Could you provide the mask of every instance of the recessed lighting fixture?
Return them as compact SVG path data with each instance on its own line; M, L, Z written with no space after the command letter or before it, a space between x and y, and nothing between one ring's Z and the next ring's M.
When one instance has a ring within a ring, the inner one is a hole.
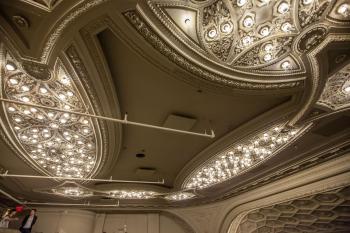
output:
M19 83L17 79L11 78L10 80L9 78L9 83L12 85L17 85Z
M250 36L246 36L244 37L243 37L242 41L244 46L248 46L249 45L253 42L253 40Z
M279 4L278 8L278 12L282 14L284 14L288 12L289 10L289 4L285 2L283 2Z
M29 115L31 113L30 110L27 109L23 111L25 113L23 114Z
M269 54L265 54L263 58L265 62L266 60L266 62L272 60L272 55L268 53Z
M237 5L240 7L244 6L247 2L247 0L237 0Z
M285 32L290 32L292 28L292 25L288 22L284 23L283 23L281 27L281 30Z
M29 97L25 96L21 98L23 102L29 102L30 101Z
M348 95L350 94L350 83L347 84L347 85L343 87L343 92Z
M65 100L66 98L67 97L63 94L59 94L59 98L62 100Z
M212 28L214 29L209 30L208 35L208 37L212 39L216 37L217 33L216 29Z
M42 94L46 94L48 92L46 88L42 87L39 89Z
M9 108L8 106L8 109L10 112L14 112L16 109L14 107L10 106Z
M60 82L65 85L68 85L70 81L69 80L66 76L64 76L60 78Z
M289 61L286 61L282 63L281 66L282 69L287 70L291 69L291 65Z
M269 52L273 50L273 46L270 42L268 45L267 43L264 47L265 51Z
M30 88L28 86L24 85L21 87L22 91L26 92L30 90Z
M233 27L232 26L231 24L227 22L227 23L222 24L221 29L222 32L226 33L230 33L231 32Z
M10 62L9 62L5 65L6 69L6 70L11 71L15 71L17 69L16 65Z
M17 117L13 119L17 122L21 122L23 120L21 118Z
M254 19L251 17L249 16L245 18L243 22L243 25L246 27L252 27L254 24Z
M261 36L264 36L265 37L269 35L270 33L270 28L267 26L265 26L261 28L259 32Z
M312 0L303 0L303 4L306 5L308 5L312 3L314 1Z
M337 12L345 17L349 16L349 13L350 5L345 3L343 4L342 4L338 7Z
M190 20L191 22L190 18L185 18L184 22L186 25L190 24Z

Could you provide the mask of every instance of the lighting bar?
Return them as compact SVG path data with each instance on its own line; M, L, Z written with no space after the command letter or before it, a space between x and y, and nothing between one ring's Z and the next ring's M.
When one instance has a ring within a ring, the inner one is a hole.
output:
M206 133L208 132L203 133L199 133L190 131L181 130L165 127L148 124L131 121L127 121L127 117L126 113L124 119L120 119L108 117L101 116L87 113L78 112L60 109L55 108L46 106L29 103L25 103L20 101L13 100L2 98L0 98L0 101L9 103L22 105L31 107L35 107L50 110L64 113L68 113L77 115L89 117L97 119L102 120L120 123L123 124L133 125L143 127L156 129L166 131L183 134L198 136L210 138L214 138L215 134L213 130L211 130L211 134Z
M90 207L120 207L119 200L118 200L116 204L91 204L90 202L84 203L65 203L47 202L24 202L25 204L30 205L37 205L54 206L73 206Z
M5 177L24 178L43 179L49 179L66 180L85 181L105 182L110 183L129 183L148 184L164 184L165 182L163 178L162 181L145 181L125 180L116 180L112 179L112 177L109 179L103 179L83 178L72 177L52 176L46 176L28 175L12 174L8 174L8 171L4 172L6 173L0 174L0 177Z

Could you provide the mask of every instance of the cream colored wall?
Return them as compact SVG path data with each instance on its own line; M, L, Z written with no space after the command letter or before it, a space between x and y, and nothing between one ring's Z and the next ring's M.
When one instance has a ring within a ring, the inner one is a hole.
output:
M182 226L177 222L173 219L168 216L160 215L159 218L159 229L160 229L159 233L186 233L186 232Z
M127 233L187 233L184 228L171 217L156 213L134 214L95 214L94 212L68 209L69 210L49 208L43 208L37 210L38 220L34 226L32 233L100 233L104 232L109 233L124 233L124 226L126 229Z
M37 222L34 226L32 232L35 233L92 233L94 225L95 219L95 213L89 211L75 210L54 209L52 208L48 209L38 209L37 214L38 218Z

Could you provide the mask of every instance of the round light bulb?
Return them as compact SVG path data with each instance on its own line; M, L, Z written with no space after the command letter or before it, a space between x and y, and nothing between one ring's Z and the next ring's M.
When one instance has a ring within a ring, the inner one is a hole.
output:
M272 59L272 55L270 54L265 54L263 58L265 62L266 61L267 62L271 60Z
M273 45L269 43L270 44L266 44L264 47L265 51L269 52L273 50Z
M12 71L16 70L16 66L12 63L10 62L5 65L6 70L11 71Z
M39 89L42 94L46 94L48 92L46 88L41 87L40 89Z
M12 85L17 85L19 83L17 79L15 79L11 78L10 80L9 78L9 83Z
M230 33L232 30L232 25L229 23L224 23L221 27L221 31L225 33Z
M8 109L10 112L14 112L16 109L14 107L10 106L9 108L8 106Z
M69 83L69 79L67 77L63 76L62 78L61 76L60 82L65 85L68 85Z
M303 4L306 5L308 5L312 3L314 1L312 0L303 0Z
M349 4L343 3L345 4L341 4L338 8L337 11L338 13L344 15L342 16L347 17L349 14L349 8L350 8Z
M23 98L22 96L22 101L25 102L29 102L30 101L29 97L24 96Z
M26 92L30 90L30 88L29 87L24 85L24 86L21 87L22 91Z
M266 26L260 29L260 35L264 36L265 37L269 35L270 34L270 30L269 27Z
M253 18L248 16L248 17L245 18L243 22L243 25L246 27L252 27L254 25L254 21Z
M217 33L216 29L211 29L210 31L209 29L208 36L208 37L212 39L216 37Z
M283 23L281 27L281 30L285 32L290 32L292 28L292 25L288 22L284 23Z
M244 6L247 2L247 0L237 0L237 5L241 7L242 6Z
M278 12L282 14L284 14L288 12L289 10L289 4L285 2L282 2L278 7Z
M247 46L252 43L252 38L250 36L247 36L243 37L242 41L245 46Z
M287 70L291 68L291 65L289 61L286 61L282 63L281 66L282 69Z

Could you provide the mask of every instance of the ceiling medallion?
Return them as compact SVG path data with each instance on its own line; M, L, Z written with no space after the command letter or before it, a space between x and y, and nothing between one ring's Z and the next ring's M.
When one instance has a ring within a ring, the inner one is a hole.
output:
M319 105L329 108L333 110L337 110L345 108L350 107L350 65L347 65L328 79L321 95L317 103Z
M297 53L296 43L301 52L308 52L317 45L328 34L323 31L328 23L325 19L334 4L327 0L277 0L273 1L267 0L214 0L202 2L196 1L179 1L147 0L148 6L158 18L180 42L184 43L191 51L201 56L199 63L202 58L211 61L214 69L218 65L226 68L231 71L248 73L289 75L304 72L304 67ZM173 21L186 10L195 12L196 18L194 29L189 32L179 33L178 25ZM294 58L295 63L290 66L285 63L281 67L280 62L291 54ZM337 6L340 12L347 14L348 10L346 3ZM267 43L273 43L273 49L267 52L264 48ZM185 36L198 38L198 43L191 43ZM172 15L166 14L169 8L173 11ZM301 42L299 35L306 35ZM317 30L309 30L316 27L318 25Z
M299 87L303 84L301 80L286 80L284 77L283 81L270 83L262 82L253 82L237 80L231 78L232 76L227 76L219 74L210 70L205 67L202 67L198 65L191 60L183 56L176 50L171 47L155 33L152 29L143 19L136 11L128 11L123 13L127 19L134 27L152 46L169 59L176 64L188 71L203 79L213 82L217 83L222 86L226 86L234 88L256 90L267 90L278 89L295 88Z
M286 128L286 123L278 123L266 129L261 132L235 143L224 151L216 155L193 172L187 177L183 185L183 188L188 189L203 189L228 180L242 173L268 159L280 151L298 138L310 128L311 124L293 129Z
M46 174L54 176L87 178L94 175L99 165L101 150L98 149L96 131L99 130L98 125L93 125L92 119L88 117L82 117L78 115L48 110L38 107L33 107L17 104L2 103L3 109L6 116L7 125L1 125L5 128L9 127L8 134L19 151L21 156L38 170ZM29 63L19 64L9 53L5 53L4 64L2 68L2 98L19 101L24 103L40 105L65 110L85 113L92 108L82 97L77 87L81 83L76 83L68 74L59 60L56 62L52 76L49 80L43 77L40 79L35 79L32 75L38 74L43 75L47 71L46 66L37 66L31 74L29 74L27 64Z

